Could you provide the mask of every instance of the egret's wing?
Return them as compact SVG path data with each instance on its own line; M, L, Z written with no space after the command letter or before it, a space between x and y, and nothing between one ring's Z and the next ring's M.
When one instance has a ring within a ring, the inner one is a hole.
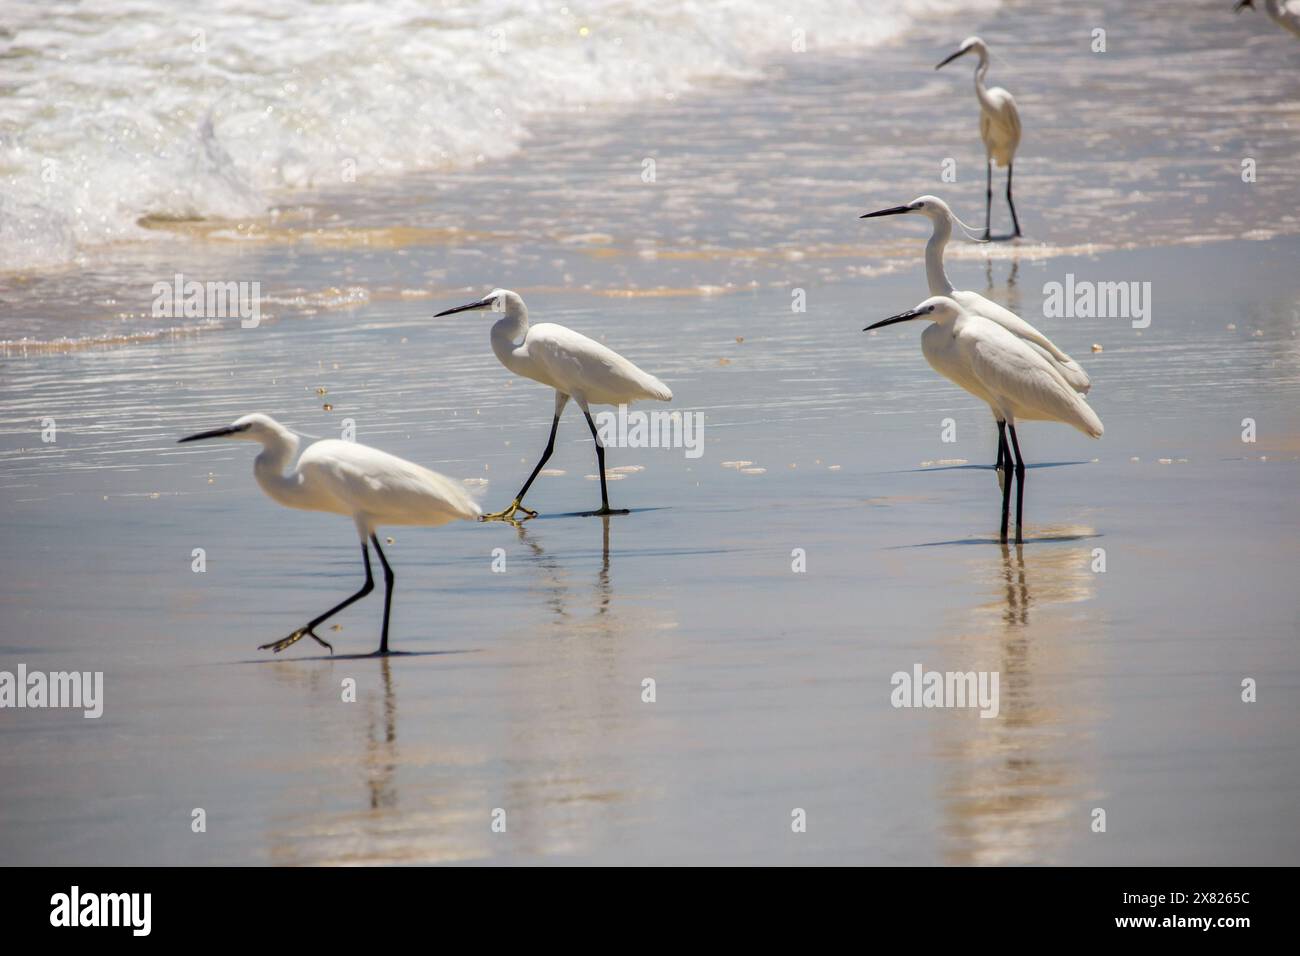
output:
M335 440L314 443L302 455L297 468L306 481L328 489L331 495L355 513L370 515L379 522L397 523L438 524L458 518L471 519L481 514L481 509L459 482L416 464L367 446Z
M1013 97L1003 88L995 87L985 91L981 97L981 113L980 130L987 149L998 165L1004 166L1010 163L1019 144L1021 133L1020 119Z
M1077 361L1067 355L1062 358L1048 348L1035 341L1026 338L1025 341L1051 363L1056 371L1061 375L1072 389L1080 394L1085 395L1089 393L1091 386L1090 378Z
M999 304L976 293L967 291L953 292L953 297L968 311L990 320L1037 347L1055 364L1057 370L1075 391L1086 394L1091 388L1090 378L1078 363L1056 345L1046 336L1025 320Z
M1018 111L1014 98L1010 92L1001 87L994 87L987 90L988 104L1000 125L1019 138L1021 127Z
M1058 421L1072 425L1092 437L1100 437L1102 433L1101 421L1082 398L1078 396L1048 359L1011 333L992 323L986 323L965 335L971 368L976 377L989 392L1003 401L1008 410L1021 409L1022 415Z
M1022 128L1017 106L1011 94L1003 90L1004 97L1001 113L1012 139L1013 144L1018 145L1021 138Z
M555 381L561 384L567 392L600 403L629 402L644 398L671 400L672 393L663 383L622 356L600 343L566 327L550 322L530 327L526 339L528 354Z

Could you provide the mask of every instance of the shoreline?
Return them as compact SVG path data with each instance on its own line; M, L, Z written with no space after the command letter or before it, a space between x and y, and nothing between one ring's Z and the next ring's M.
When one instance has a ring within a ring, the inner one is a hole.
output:
M905 37L862 54L773 56L755 82L712 84L670 104L550 116L533 131L526 152L466 170L448 170L296 197L270 218L189 224L158 244L117 248L56 274L5 277L0 295L0 342L36 347L69 339L116 340L150 332L148 290L159 277L180 273L202 280L258 279L272 297L313 299L347 287L372 297L507 283L525 289L654 296L656 290L709 295L753 287L804 284L811 270L824 282L907 268L923 230L913 225L865 226L856 219L863 209L932 191L944 196L968 221L976 217L971 182L941 183L932 140L955 155L959 172L978 150L968 75L934 73L925 50L942 48L951 25L917 23ZM1291 103L1269 122L1266 145L1250 144L1261 132L1247 124L1223 128L1205 156L1187 153L1205 147L1181 118L1148 115L1181 102L1186 88L1172 77L1153 87L1142 110L1115 111L1088 134L1096 142L1079 152L1077 127L1045 103L1075 99L1088 122L1136 69L1209 70L1197 83L1239 97L1239 64L1213 58L1197 32L1208 11L1190 9L1178 38L1198 43L1193 53L1148 61L1127 47L1141 45L1152 26L1112 2L1102 19L1117 17L1129 41L1108 60L1074 55L1053 69L1029 57L1073 15L1011 4L978 24L993 39L1014 23L1024 34L1015 67L995 62L993 78L1020 92L1026 117L1025 171L1017 176L1029 219L1025 243L950 244L951 259L1030 259L1164 245L1192 246L1234 238L1267 240L1300 234L1300 213L1288 199L1300 191L1300 171L1275 160L1300 152L1300 78L1271 76L1268 83L1293 86ZM1238 177L1233 149L1256 155L1261 177L1246 190ZM898 125L920 110L931 116L932 131L917 138ZM728 115L739 132L702 141L688 131L719 126ZM663 168L653 186L639 180L647 153ZM1149 126L1142 146L1128 132L1136 122ZM482 279L475 265L486 259L501 265ZM844 122L854 116L873 117L861 130ZM1264 57L1282 57L1287 48L1269 44ZM217 234L220 241L184 238Z

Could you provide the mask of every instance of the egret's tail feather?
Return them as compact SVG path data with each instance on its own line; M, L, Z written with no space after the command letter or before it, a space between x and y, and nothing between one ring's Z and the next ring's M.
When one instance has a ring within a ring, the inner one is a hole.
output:
M645 387L648 397L661 401L668 402L673 400L673 393L664 383L654 376L646 374L646 378Z
M1079 415L1079 420L1074 423L1076 428L1093 438L1098 439L1102 437L1104 430L1103 423L1092 408L1080 397L1076 402Z

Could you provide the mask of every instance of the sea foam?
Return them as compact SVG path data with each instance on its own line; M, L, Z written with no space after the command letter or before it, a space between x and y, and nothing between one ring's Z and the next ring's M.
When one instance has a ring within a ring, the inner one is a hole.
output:
M68 6L14 0L0 35L0 268L27 271L66 263L88 244L150 238L140 219L238 218L260 215L283 195L335 186L364 191L366 183L410 171L488 162L518 150L539 114L673 97L705 79L757 77L766 58L802 47L810 54L872 45L895 37L915 19L996 6L996 0L656 0L639 4L618 0L569 5L534 0L339 2L220 0L199 9L162 0L137 0L129 5L99 0Z

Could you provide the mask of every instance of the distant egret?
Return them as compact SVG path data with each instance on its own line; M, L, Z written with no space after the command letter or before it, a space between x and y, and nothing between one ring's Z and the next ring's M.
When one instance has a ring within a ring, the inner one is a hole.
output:
M380 645L374 656L388 655L388 632L394 577L375 532L380 525L438 526L456 519L473 520L481 510L458 482L390 454L353 442L327 439L310 444L287 474L299 445L298 436L268 416L251 413L228 426L182 438L180 442L219 438L259 442L263 448L254 461L254 475L265 494L286 507L345 515L353 519L361 541L366 580L359 591L284 638L259 648L280 652L308 635L332 652L332 646L316 634L313 628L368 594L374 589L367 539L373 544L383 568L385 580L385 602Z
M908 320L922 319L931 323L922 334L922 351L930 365L938 372L992 407L999 429L999 459L1013 469L1017 485L1016 542L1021 543L1025 467L1016 432L1017 420L1047 420L1069 424L1093 438L1102 437L1103 424L1081 395L1069 386L1053 363L1039 351L997 323L965 310L956 300L945 296L931 296L915 308L867 326L865 332ZM1001 541L1008 539L1010 479L1002 485Z
M1300 0L1264 0L1265 12L1273 21L1296 36L1300 38ZM1256 9L1253 0L1238 0L1234 8L1238 12L1245 8Z
M905 205L886 208L860 217L867 218L909 214L923 215L930 219L934 229L926 247L926 269L930 295L947 296L955 300L968 312L979 315L996 323L1014 334L1040 352L1075 391L1086 394L1091 386L1090 379L1080 365L1032 325L1006 308L973 291L954 290L944 268L943 252L951 236L953 222L969 232L970 227L960 221L943 200L926 194ZM995 468L1000 486L1005 483L1002 452L1003 444L1000 440Z
M535 518L537 513L521 506L528 489L553 453L560 417L571 397L583 411L595 442L602 497L601 509L588 515L626 514L626 510L613 511L609 506L606 479L604 449L588 407L593 404L624 405L644 398L670 402L673 394L666 385L611 349L577 332L557 324L545 323L530 326L527 308L517 292L497 288L481 299L438 313L435 318L465 311L490 309L504 313L491 328L491 344L496 357L512 373L555 388L554 416L548 443L542 457L510 506L502 511L482 516L482 520L513 520L518 511Z
M992 166L994 162L1007 168L1006 198L1009 206L1016 238L1022 235L1012 197L1012 180L1014 156L1021 139L1021 124L1014 98L1008 91L1000 87L986 87L985 80L989 64L988 46L978 37L970 37L964 41L960 49L935 66L936 70L966 53L975 51L979 60L975 73L975 90L981 109L980 134L986 149L986 223L984 238L990 238L992 183Z

